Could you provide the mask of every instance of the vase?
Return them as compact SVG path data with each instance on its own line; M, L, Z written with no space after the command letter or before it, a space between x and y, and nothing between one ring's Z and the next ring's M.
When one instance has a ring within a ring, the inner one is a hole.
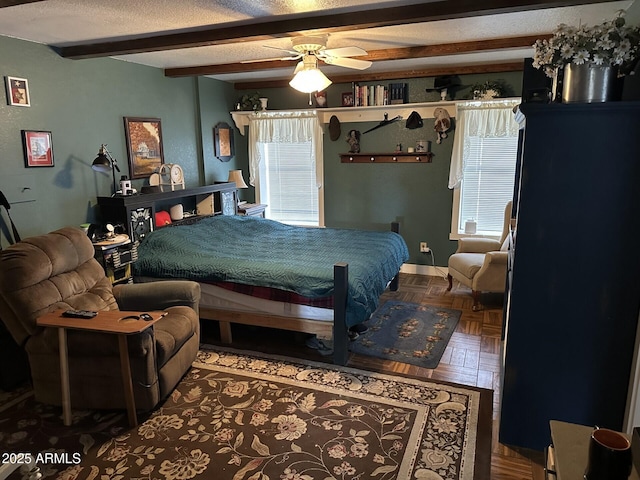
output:
M553 77L552 78L552 87L550 100L551 102L560 103L562 100L563 80L564 74L564 68L555 68Z
M267 109L268 98L264 97L259 98L259 100L261 103L261 109L262 111L266 111Z
M567 64L564 69L564 74L562 92L562 101L565 103L590 103L614 101L620 99L620 82L617 76L617 68L610 66L599 66L588 64L579 65L571 64Z

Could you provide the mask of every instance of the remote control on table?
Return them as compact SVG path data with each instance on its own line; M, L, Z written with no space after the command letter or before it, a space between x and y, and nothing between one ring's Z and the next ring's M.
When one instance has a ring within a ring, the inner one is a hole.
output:
M62 313L63 318L64 317L77 318L89 319L95 317L98 313L94 311L78 310L68 310Z

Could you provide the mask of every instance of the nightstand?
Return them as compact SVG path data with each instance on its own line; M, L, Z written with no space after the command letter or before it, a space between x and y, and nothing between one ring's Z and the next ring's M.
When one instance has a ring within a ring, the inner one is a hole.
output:
M267 205L262 204L257 204L245 203L238 206L238 212L240 215L255 216L264 218L265 214L264 213Z
M127 235L118 235L113 242L108 240L94 243L95 257L105 270L106 275L110 280L112 284L127 283L133 283L131 267L138 257L137 250L137 242L132 242ZM123 237L119 242L118 237Z

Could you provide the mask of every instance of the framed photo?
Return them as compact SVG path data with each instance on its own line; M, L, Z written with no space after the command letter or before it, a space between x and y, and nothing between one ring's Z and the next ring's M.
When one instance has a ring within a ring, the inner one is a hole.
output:
M7 76L6 81L7 97L8 105L28 107L30 106L30 98L28 88L28 83L27 79Z
M131 179L143 178L148 177L159 169L164 162L162 141L161 120L157 118L124 117L125 134Z
M52 136L50 131L38 131L22 130L22 136L25 160L25 167L54 167L54 158L52 144Z
M229 161L234 155L234 140L233 131L227 123L221 122L214 127L214 149L215 155L220 161L225 162Z
M346 93L342 93L342 106L354 106L354 97L353 92L344 92Z

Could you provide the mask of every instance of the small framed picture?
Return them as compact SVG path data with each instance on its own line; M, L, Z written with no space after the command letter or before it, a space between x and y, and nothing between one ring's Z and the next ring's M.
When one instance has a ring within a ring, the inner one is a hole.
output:
M125 134L131 179L145 178L150 176L155 172L164 164L161 122L160 118L150 118L124 117Z
M54 167L54 158L52 144L52 136L50 131L38 131L22 130L22 136L25 160L25 167Z
M27 79L7 76L6 81L7 97L8 105L28 107L30 106L30 99Z
M342 106L346 107L347 106L354 106L354 99L353 92L344 92L346 93L342 93Z

